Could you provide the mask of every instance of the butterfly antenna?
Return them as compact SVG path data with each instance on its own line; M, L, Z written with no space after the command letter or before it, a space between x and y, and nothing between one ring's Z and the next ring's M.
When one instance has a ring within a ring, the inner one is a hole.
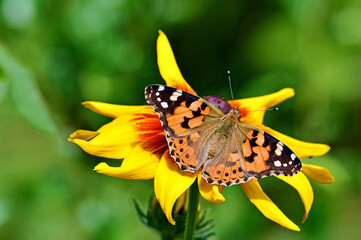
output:
M275 111L279 110L276 106L275 108L271 108L263 110L251 110L239 111L242 112L247 112L262 111Z
M235 104L234 103L234 98L232 89L231 80L231 75L229 74L231 74L229 70L227 71L228 77L230 90L233 103L233 104L232 108L234 108Z

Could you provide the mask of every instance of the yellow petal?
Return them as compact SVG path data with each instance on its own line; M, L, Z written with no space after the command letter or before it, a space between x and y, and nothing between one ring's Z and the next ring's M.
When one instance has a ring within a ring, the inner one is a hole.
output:
M165 34L161 31L159 31L159 36L157 40L157 59L160 72L161 76L165 81L167 85L177 88L196 95L195 91L191 88L189 84L186 82L181 73L176 62L172 49L168 40Z
M134 147L132 151L129 154L123 161L120 167L111 167L103 162L97 165L94 169L96 172L101 173L106 175L120 178L142 180L150 179L154 178L155 173L159 162L159 156L156 151L165 151L168 149L161 146L153 144L154 140L156 140L157 136L155 136L142 143Z
M71 140L79 146L86 152L92 155L107 158L116 159L120 159L125 157L132 149L130 145L129 144L119 145L105 145L93 144L89 142L83 140L77 139Z
M296 189L299 194L304 205L305 211L305 212L302 223L307 219L309 211L310 211L313 201L314 196L313 195L313 191L311 185L308 180L306 176L301 172L299 172L299 173L291 177L283 176L275 176L278 178L284 181Z
M170 156L168 151L166 151L158 165L154 181L154 186L155 194L162 209L168 220L171 224L175 225L175 222L172 217L172 210L175 202L192 184L195 180L199 173L193 173L180 170L178 166Z
M188 209L188 200L189 190L186 190L177 200L175 204L175 208L174 206L175 212L184 211Z
M90 135L82 134L78 134L83 132L77 131L70 136L69 140L75 143L81 147L84 151L92 155L109 158L119 159L124 158L131 152L133 147L140 141L138 134L130 125L125 119L117 118L112 121L104 126L93 134L98 133L95 137L89 140Z
M256 97L242 99L236 100L234 102L235 107L240 107L241 114L242 118L251 119L247 122L253 122L260 124L263 122L265 111L258 111L246 112L242 115L242 110L264 110L273 107L289 98L294 96L294 90L290 88L285 88L277 92L267 95ZM229 101L230 104L233 105L233 101Z
M119 105L106 103L91 101L87 101L82 103L83 106L99 114L114 118L125 115L126 114L130 114L144 111L148 109L150 110L150 107L147 105L137 106L133 106Z
M82 130L74 132L70 137L69 140L79 145L86 152L93 155L102 157L119 159L124 158L130 153L135 145L148 139L160 133L165 134L163 130L158 117L151 108L148 106L142 110L139 108L137 112L132 112L129 107L128 112L124 112L122 116L116 118L109 123L104 125L95 132ZM153 144L163 145L167 144L164 136L157 139L159 140Z
M108 166L105 162L99 163L94 169L94 171L110 176L127 179L144 180L150 179L154 178L155 173L159 160L156 155L149 153L136 146L129 156L125 159L120 167L112 167Z
M266 217L282 226L295 231L300 231L299 227L286 217L283 213L272 201L263 191L257 180L252 179L246 183L241 184L243 189L250 200L262 213Z
M307 158L311 157L324 155L326 153L331 149L328 145L316 143L310 143L301 141L290 137L274 130L268 127L262 126L261 128L282 142L286 145L300 158Z
M199 190L202 196L202 197L211 202L217 204L225 201L225 199L223 195L221 193L223 190L225 186L216 184L210 184L201 176L201 172L198 177L198 184Z
M68 139L69 141L73 142L74 139L81 139L87 141L88 141L100 134L101 133L94 131L82 130L78 130L73 133L72 133Z
M302 172L308 177L320 183L331 183L335 182L335 181L328 169L319 166L308 164L302 164Z

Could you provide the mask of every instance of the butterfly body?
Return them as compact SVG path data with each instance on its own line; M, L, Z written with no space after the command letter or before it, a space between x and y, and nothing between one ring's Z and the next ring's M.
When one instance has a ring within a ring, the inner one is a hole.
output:
M202 176L210 183L228 186L246 182L253 178L260 178L272 175L282 175L291 176L299 172L302 166L300 161L292 151L281 142L269 134L258 128L243 122L240 116L239 109L232 109L228 102L217 96L210 96L203 99L191 94L175 88L159 85L150 85L145 90L145 96L148 103L158 114L167 138L170 154L181 170L195 172L202 168Z

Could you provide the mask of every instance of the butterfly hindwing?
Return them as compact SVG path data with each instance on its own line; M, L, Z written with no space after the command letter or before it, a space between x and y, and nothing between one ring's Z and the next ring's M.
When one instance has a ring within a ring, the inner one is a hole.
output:
M248 177L244 173L241 164L242 152L239 150L237 142L240 142L236 132L234 132L230 138L228 143L224 146L219 147L223 148L221 152L213 158L205 162L203 171L202 176L206 179L208 183L229 186L236 184L243 183L248 181Z
M297 156L284 144L280 141L269 134L261 130L248 129L245 139L241 146L243 157L241 161L242 168L244 172L248 177L261 178L272 175L278 175L291 176L297 173L301 170L302 166L301 162Z
M182 137L174 138L167 134L167 139L171 157L172 157L182 170L196 172L199 168L203 166L205 162L209 160L210 154L210 150L215 141L216 136L213 132L217 125L222 120L218 119L203 126L198 130L186 136Z
M185 171L196 172L201 164L197 159L204 159L208 156L203 156L199 157L199 151L202 147L202 138L201 140L199 132L195 132L187 136L178 138L172 138L167 133L167 139L171 157L173 158L178 165L180 169Z
M194 132L204 124L220 117L220 112L215 109L206 101L196 96L178 89L161 85L150 85L145 90L145 96L146 100L150 105L158 114L164 130L172 137L176 138L188 135Z

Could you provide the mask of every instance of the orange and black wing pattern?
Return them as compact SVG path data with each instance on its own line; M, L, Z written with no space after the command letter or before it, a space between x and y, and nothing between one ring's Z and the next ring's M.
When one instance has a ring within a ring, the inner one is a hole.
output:
M178 89L161 85L150 85L145 90L145 96L146 100L159 116L162 126L165 131L171 156L179 166L180 169L187 171L196 172L204 163L208 157L209 144L207 142L216 125L220 120L223 113L206 101L196 96Z
M240 165L240 161L241 155L239 152L223 152L216 160L215 162L208 161L205 163L203 173L202 171L202 176L206 179L208 183L229 186L236 184L247 182L248 178L244 173Z
M298 173L303 168L300 160L293 151L280 141L269 134L261 130L260 131L248 129L245 140L240 146L243 154L243 158L241 158L241 166L245 175L249 178L261 178L273 175L278 175L291 176Z
M186 171L195 172L201 167L202 167L205 162L208 158L208 154L210 145L207 136L203 135L207 133L203 131L196 131L186 136L178 138L173 138L168 135L166 135L171 156L175 161L178 165L180 169Z
M183 137L192 133L199 129L203 125L219 118L222 113L213 107L206 101L196 96L178 89L161 85L151 85L145 88L145 98L148 103L155 111L158 114L164 130L172 137L175 138Z

